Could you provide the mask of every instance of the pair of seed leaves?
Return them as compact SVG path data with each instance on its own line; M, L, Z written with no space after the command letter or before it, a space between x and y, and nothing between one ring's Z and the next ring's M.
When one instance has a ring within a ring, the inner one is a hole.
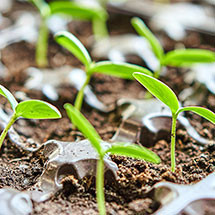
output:
M147 69L143 67L137 65L126 63L119 62L105 61L96 62L96 63L92 61L91 57L86 49L83 45L74 35L70 33L65 31L62 31L55 34L55 40L61 45L68 50L77 58L83 63L86 69L86 73L91 75L96 72L108 75L114 76L125 79L129 79L133 80L135 78L131 75L135 72L140 72L148 75L152 75L152 73Z
M153 95L162 102L169 107L172 113L172 115L177 117L179 113L183 112L184 111L191 111L203 117L214 124L215 124L215 113L207 109L202 107L194 106L181 107L179 106L179 102L174 92L165 84L157 79L147 75L141 73L135 72L133 75L135 78L137 80Z
M25 118L34 119L48 119L61 118L61 114L56 107L46 102L39 100L28 100L18 103L14 97L4 86L0 85L0 94L6 98L9 102L16 117L17 118L21 117Z
M139 17L135 17L131 19L131 23L134 28L139 35L145 37L148 41L155 55L158 59L160 61L160 65L163 66L172 66L183 67L192 66L193 64L200 63L210 63L215 62L215 53L211 51L207 50L199 49L181 49L170 51L166 54L164 54L164 51L159 41L158 40Z

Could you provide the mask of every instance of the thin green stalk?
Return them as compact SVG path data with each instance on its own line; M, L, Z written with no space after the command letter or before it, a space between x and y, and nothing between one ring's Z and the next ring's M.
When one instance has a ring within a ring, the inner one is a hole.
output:
M97 163L97 168L96 185L96 194L98 206L99 214L102 215L106 215L105 201L104 190L104 165L103 156L100 156L100 158Z
M102 19L95 18L93 21L92 26L93 24L93 33L96 41L98 41L102 39L107 38L109 36L106 24L106 21L104 20L100 20Z
M91 78L91 74L88 73L86 78L85 82L79 91L76 97L74 106L80 111L82 106L84 94L85 87L87 86Z
M174 172L175 172L175 149L176 133L176 124L177 116L176 114L172 114L172 122L171 137L171 171Z
M49 31L46 23L46 19L44 18L42 18L40 26L39 34L37 42L36 53L36 62L39 67L44 67L48 65L47 55L48 43L48 39Z
M107 4L108 0L99 0L101 6L106 9L107 8Z
M158 79L160 77L161 69L162 71L162 66L161 63L159 67L155 72L154 70L154 75L153 76Z
M0 137L0 149L6 136L8 132L8 131L15 121L16 121L17 117L15 113L14 113L11 118L7 125L4 129Z

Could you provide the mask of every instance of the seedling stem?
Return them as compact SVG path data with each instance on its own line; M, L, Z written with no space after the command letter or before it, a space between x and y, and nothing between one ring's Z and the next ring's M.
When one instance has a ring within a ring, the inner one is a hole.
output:
M175 149L176 133L176 124L177 116L176 114L172 114L172 122L171 137L171 171L174 172L175 172Z
M77 95L75 102L75 107L80 111L82 106L84 94L85 87L87 86L90 81L91 77L91 74L88 73L85 81L83 85Z
M18 103L12 94L4 86L0 85L0 95L4 96L8 101L10 104L13 111L13 114L11 118L2 133L0 137L0 149L6 136L10 128L16 120L20 117L28 119L54 119L61 118L61 114L57 109L57 108L50 104L46 102L39 100L29 100Z
M162 68L163 68L161 64L160 64L158 69L155 71L153 76L156 78L159 78L160 76L160 72L161 74Z
M101 6L106 9L108 0L99 0Z
M39 67L46 67L48 64L47 55L48 39L49 31L46 23L46 19L42 17L40 27L39 34L37 42L36 51L36 62Z
M105 201L104 186L104 156L110 154L115 154L127 156L139 159L143 159L154 163L160 163L160 158L155 154L149 150L143 147L137 146L136 144L124 143L114 143L107 149L103 149L101 138L94 128L85 117L81 114L79 110L78 109L69 104L65 104L64 107L66 110L68 116L72 122L83 134L86 138L88 138L92 145L98 153L99 159L97 162L96 183L96 194L98 206L99 214L102 215L106 215Z
M16 121L17 117L15 113L14 113L11 118L7 125L4 129L0 137L0 149L6 136L8 131L15 121Z
M104 165L103 156L100 155L100 158L97 163L97 167L96 182L96 193L98 205L98 210L99 208L100 215L105 215L106 213L105 203L104 188L104 173L103 175L104 169Z
M196 106L180 107L178 99L175 94L168 86L157 79L153 77L146 75L142 73L135 72L133 75L148 91L167 106L169 107L172 113L172 119L171 140L171 171L175 173L175 151L176 131L176 121L179 114L180 113L184 111L191 111L197 114L206 119L214 124L215 124L215 113L205 108Z

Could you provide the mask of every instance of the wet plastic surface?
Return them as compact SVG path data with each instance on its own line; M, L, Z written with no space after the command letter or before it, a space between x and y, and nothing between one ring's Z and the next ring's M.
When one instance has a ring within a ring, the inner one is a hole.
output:
M32 213L33 209L32 203L30 197L27 193L18 191L10 188L3 188L5 189L0 189L0 215L28 215Z
M182 210L187 215L204 215L204 202L198 202L198 204L191 204L198 200L215 200L215 173L212 173L204 179L197 183L192 185L180 185L169 182L161 182L155 185L149 194L155 200L161 204L160 209L153 214L155 215L174 215L181 214ZM215 210L215 204L214 206L214 212Z
M129 55L135 55L141 58L152 71L156 71L159 67L159 62L152 50L149 43L148 42L145 38L132 34L123 34L125 35L115 36L110 36L110 37L97 42L94 46L93 48L92 55L95 57L99 58L104 57L102 58L107 58L112 61L125 62L127 62L126 57Z
M39 24L38 20L40 20L39 16L35 13L31 12L26 12L20 11L13 14L15 18L15 23L0 31L0 49L2 49L9 45L17 42L24 41L31 43L35 43L37 41ZM59 31L63 30L67 30L67 25L70 20L71 22L71 19L69 19L63 18L57 15L52 15L47 21L47 25L50 30L53 34ZM6 25L8 21L3 16L2 18L0 13L0 25L1 25L1 20L5 22L5 24L3 22L2 24Z
M147 19L152 20L152 27L157 30L164 30L172 39L176 40L180 40L186 36L186 30L191 30L210 35L215 35L215 30L214 15L213 11L214 9L212 4L204 5L199 6L194 4L181 2L181 3L164 4L155 2L154 1L153 5L151 1L129 0L124 3L120 4L110 4L109 10L118 13L126 13L130 15L143 17Z
M170 112L168 108L164 106L161 102L155 99L142 100L128 99L123 99L118 101L118 106L126 106L123 111L122 114L123 121L116 133L111 140L116 141L137 142L145 146L149 147L148 143L154 143L160 139L170 136L171 124L172 117ZM182 127L186 130L188 134L200 144L208 144L212 142L212 140L209 140L200 136L193 126L192 127L188 120L181 114L178 117L178 127Z
M44 201L48 199L52 196L58 191L63 188L62 181L65 177L72 175L76 179L82 179L85 177L96 176L96 168L98 159L98 155L97 153L88 140L84 140L75 142L63 142L51 140L44 144L44 146L37 150L44 155L47 160L45 165L45 169L38 182L35 186L35 190L30 191L31 196L34 201L40 202ZM104 159L105 168L104 172L106 180L112 183L115 181L117 166L114 162L113 163L108 155ZM109 143L101 142L102 146L105 148L110 147Z
M31 67L26 70L26 71L29 76L25 84L25 88L32 89L41 90L45 96L54 101L58 100L59 96L58 92L58 88L66 84L69 84L74 87L78 90L80 90L86 79L86 74L83 70L76 68L75 68L68 66L58 67L60 68L50 69L40 69ZM104 112L108 112L108 107L106 107L103 103L98 100L96 96L91 89L90 85L87 85L84 92L85 98L84 98L87 103L92 107Z
M0 44L0 49L1 49L13 43L23 41L23 40L29 42L29 43L33 43L36 42L37 36L38 35L37 30L37 16L34 14L27 12L23 12L15 15L17 15L17 18L15 24L8 27L0 32L0 39L1 37Z
M8 135L11 141L19 147L26 151L32 152L36 150L37 150L38 146L37 143L34 142L34 146L35 147L27 146L26 145L22 138L12 126L9 130L8 133ZM0 126L3 130L10 119L12 113L6 113L1 107L0 110ZM29 141L30 142L31 142L30 138Z

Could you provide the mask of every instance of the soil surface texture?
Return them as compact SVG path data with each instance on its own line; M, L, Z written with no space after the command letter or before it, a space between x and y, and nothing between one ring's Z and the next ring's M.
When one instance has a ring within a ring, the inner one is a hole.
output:
M189 136L185 129L179 128L177 132L176 149L176 170L173 174L170 169L170 136L166 136L154 143L149 143L151 150L159 155L161 159L161 164L154 164L121 156L111 156L112 160L118 165L116 183L106 183L105 190L106 206L108 214L115 215L139 215L152 214L160 207L160 203L154 200L147 192L158 182L165 181L181 184L189 184L196 183L215 171L215 126L197 115L187 112L185 116L200 135L212 141L207 145L201 145ZM55 102L49 100L38 90L25 89L24 84L28 78L25 69L36 65L34 58L35 46L26 42L18 42L5 47L1 52L2 63L8 68L8 73L0 77L0 83L11 91L15 96L17 91L24 92L26 97L34 99L41 99L49 102L58 107L63 116L60 120L30 120L20 119L14 125L14 129L18 132L26 146L37 147L51 139L72 142L83 137L79 131L72 131L72 126L63 108L63 104L74 102L77 92L75 88L66 84L59 87L59 99ZM100 74L94 74L90 83L93 91L101 102L114 110L106 114L97 110L84 103L82 112L92 124L105 141L109 141L113 136L122 122L122 118L116 106L117 99L128 98L143 99L146 91L137 81L125 80ZM45 168L45 160L40 155L26 151L10 141L7 136L0 152L0 188L11 187L21 191L30 190L35 185ZM33 214L44 214L51 215L56 214L91 215L98 214L95 190L95 178L90 182L82 180L73 181L68 179L63 181L63 189L50 199L42 203L33 202ZM82 68L80 62L71 54L54 42L53 35L49 37L49 67L54 68L66 65ZM172 88L177 96L184 89L191 86L184 83L184 76L190 70L171 67L168 67L165 76L160 77L162 81ZM107 24L111 35L126 33L135 33L130 26L130 16L112 14ZM72 21L69 25L69 30L81 40L90 52L92 47L88 39L92 33L91 24L87 22ZM205 48L215 50L211 43L198 33L188 32L186 39L178 44L183 43L185 47ZM215 96L206 89L206 94L201 105L215 111ZM179 45L162 33L161 38L166 52ZM215 215L215 201L206 204L205 215ZM144 66L146 65L137 56L128 56L128 61ZM13 10L20 10L22 5L30 10L34 9L23 3L16 3ZM7 110L11 109L5 99L1 97L0 104Z

